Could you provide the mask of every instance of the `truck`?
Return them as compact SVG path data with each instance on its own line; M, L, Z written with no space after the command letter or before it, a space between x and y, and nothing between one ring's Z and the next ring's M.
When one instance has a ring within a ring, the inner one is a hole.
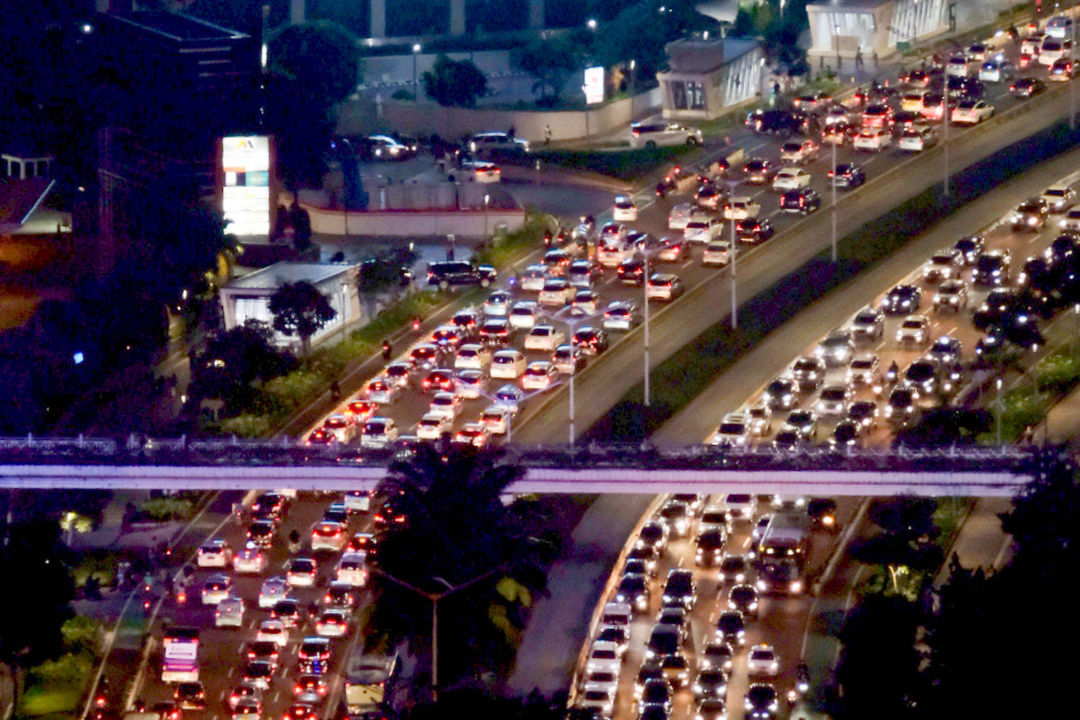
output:
M761 593L776 593L799 594L805 589L805 565L809 553L810 517L804 512L776 513L767 525L757 548L758 577L757 588Z
M398 672L399 660L396 651L389 654L365 651L361 647L350 657L346 665L344 675L345 679L344 700L347 719L354 720L384 715L393 700L394 683Z

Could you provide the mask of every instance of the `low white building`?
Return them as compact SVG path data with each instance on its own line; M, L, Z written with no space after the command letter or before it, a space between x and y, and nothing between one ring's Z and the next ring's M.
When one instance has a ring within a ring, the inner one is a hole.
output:
M748 38L717 38L713 39L678 40L667 44L664 48L668 56L668 70L656 74L662 90L663 117L671 119L711 119L720 115L724 109L749 99L763 91L765 56L757 40Z
M949 0L819 0L806 5L812 42L808 52L809 57L821 57L827 61L838 56L848 60L858 57L868 65L875 55L879 58L887 57L911 42L932 37L948 30Z
M272 325L273 317L269 309L269 299L283 284L305 281L315 286L326 298L337 314L332 320L311 338L313 344L361 315L357 282L360 266L346 263L313 263L279 262L233 280L219 290L219 296L222 307L225 328L229 330L253 319ZM275 332L275 341L282 346L298 344L299 338Z

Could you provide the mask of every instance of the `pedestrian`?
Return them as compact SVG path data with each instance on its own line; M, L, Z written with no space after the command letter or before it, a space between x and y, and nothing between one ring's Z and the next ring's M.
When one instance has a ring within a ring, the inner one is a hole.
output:
M544 129L545 141L545 145L550 145L552 134L550 124L546 124Z
M330 388L329 388L331 399L335 402L339 401L341 397L340 387L337 380L335 380L330 384Z
M876 49L875 48L872 52L872 57L875 71L878 67L878 55L876 51Z
M863 67L864 63L863 62L863 58L861 49L861 45L856 51L855 56L855 64L856 68Z
M516 129L513 123L509 127L508 131L508 135L512 140L516 135Z

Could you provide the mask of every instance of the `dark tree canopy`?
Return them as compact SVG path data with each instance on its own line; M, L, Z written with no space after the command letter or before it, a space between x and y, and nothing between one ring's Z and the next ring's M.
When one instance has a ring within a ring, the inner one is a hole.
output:
M425 93L442 106L451 106L474 107L477 99L487 91L486 77L470 60L456 61L439 54L431 71L425 71L421 77Z
M579 44L572 39L561 36L557 36L546 40L537 39L511 50L510 60L513 65L534 78L533 92L539 94L538 102L551 104L555 102L572 74L584 65L584 54Z
M337 311L332 308L327 298L311 283L304 281L293 283L285 283L274 292L269 301L269 309L273 317L273 327L280 332L300 337L305 357L309 352L310 338L337 315Z
M250 320L245 324L214 335L207 342L204 351L197 356L192 366L193 382L192 394L204 397L224 399L231 408L243 407L250 399L255 391L254 385L256 381L264 382L287 372L294 367L295 361L289 353L278 350L274 345L272 329L264 323Z

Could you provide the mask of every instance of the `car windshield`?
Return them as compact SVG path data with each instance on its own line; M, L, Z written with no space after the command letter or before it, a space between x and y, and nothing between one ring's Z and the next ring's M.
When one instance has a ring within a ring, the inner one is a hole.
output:
M821 398L830 401L836 401L843 400L847 394L843 388L827 388L821 392Z

